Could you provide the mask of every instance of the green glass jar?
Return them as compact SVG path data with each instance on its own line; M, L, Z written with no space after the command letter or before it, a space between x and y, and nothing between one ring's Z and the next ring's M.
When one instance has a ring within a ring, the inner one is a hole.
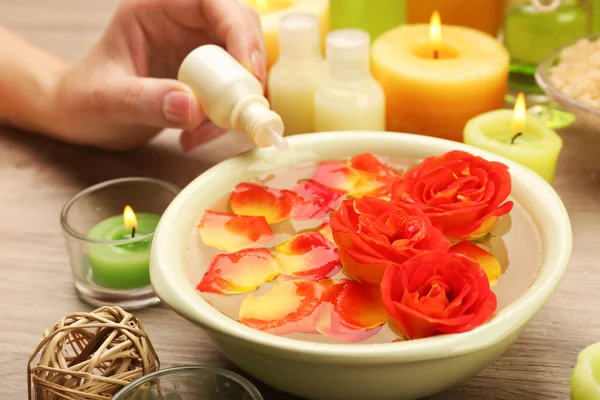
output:
M504 30L504 44L511 55L511 87L528 92L540 92L533 80L533 76L540 61L553 51L580 38L590 35L592 31L592 10L591 3L587 0L511 0L506 11ZM554 9L551 5L555 2Z
M350 28L361 29L366 31L370 34L371 41L375 40L378 36L388 30L405 23L406 15L406 4L405 0L330 0L330 16L331 30Z

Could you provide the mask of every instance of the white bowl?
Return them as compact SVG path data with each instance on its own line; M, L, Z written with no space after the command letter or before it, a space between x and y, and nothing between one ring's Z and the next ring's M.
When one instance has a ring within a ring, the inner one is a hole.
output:
M516 339L527 323L544 304L556 288L566 270L572 247L572 234L568 215L560 199L550 185L529 169L501 157L467 145L425 136L380 132L330 132L289 137L290 149L281 153L273 149L257 149L221 163L202 174L181 191L164 213L154 237L151 259L151 281L158 296L177 313L207 331L224 355L248 373L279 390L310 399L337 400L389 400L415 399L447 389L476 374L500 356ZM490 321L466 333L445 335L410 341L381 344L329 344L308 342L272 335L249 328L227 317L212 307L199 295L186 272L186 249L190 235L203 211L209 208L237 184L254 176L306 161L318 161L350 156L366 152L387 156L419 159L444 153L454 149L464 150L509 165L513 183L512 195L530 214L539 231L543 248L542 260L537 277L526 292L517 300L497 312Z

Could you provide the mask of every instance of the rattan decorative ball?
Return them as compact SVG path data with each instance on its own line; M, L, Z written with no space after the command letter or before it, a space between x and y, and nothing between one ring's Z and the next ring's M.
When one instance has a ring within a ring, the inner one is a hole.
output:
M103 400L112 398L121 388L144 375L158 370L160 366L159 359L149 339L140 322L131 314L118 307L102 307L90 313L73 313L64 317L50 329L44 332L44 339L38 346L29 360L28 369L28 391L30 400L56 400L60 399L79 400Z

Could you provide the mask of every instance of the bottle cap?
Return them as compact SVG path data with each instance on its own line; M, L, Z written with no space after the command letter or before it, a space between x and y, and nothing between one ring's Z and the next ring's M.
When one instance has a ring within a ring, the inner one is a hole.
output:
M341 82L353 83L352 81L361 81L370 76L370 37L367 32L359 29L341 29L330 32L327 36L326 41L326 48L329 78Z
M308 13L300 12L296 12L284 16L280 21L279 31L280 51L280 57L285 59L303 61L322 58L321 51L321 45L319 23L317 16Z
M237 131L245 132L256 145L260 147L266 147L275 146L281 149L287 148L287 141L282 137L284 132L284 125L280 116L269 108L265 99L261 99L262 101L258 101L248 102L239 106L239 110L234 110L233 116L235 121L234 127L238 127Z

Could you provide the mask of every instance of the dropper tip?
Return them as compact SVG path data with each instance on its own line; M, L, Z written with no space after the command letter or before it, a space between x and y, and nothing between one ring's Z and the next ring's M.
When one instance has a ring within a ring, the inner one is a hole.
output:
M272 128L269 128L269 132L272 139L273 146L277 149L280 150L284 150L288 148L289 144L286 139L281 136L277 131Z

